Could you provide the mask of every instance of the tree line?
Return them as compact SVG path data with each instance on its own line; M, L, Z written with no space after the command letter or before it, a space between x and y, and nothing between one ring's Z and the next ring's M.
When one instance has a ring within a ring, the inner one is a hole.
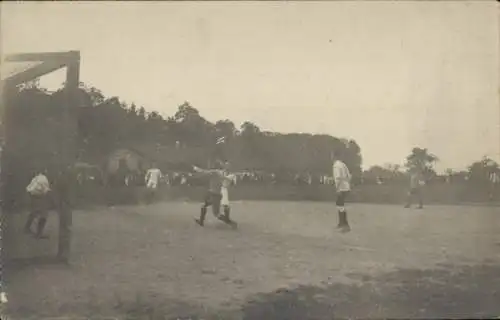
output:
M438 178L433 166L439 158L424 148L413 148L407 157L405 166L390 165L373 167L363 172L361 149L355 140L339 138L324 134L291 133L287 134L262 130L253 121L245 121L239 126L229 119L223 119L213 122L208 121L199 110L187 102L181 103L173 115L165 117L155 111L147 112L144 107L125 103L117 97L106 97L99 89L82 83L73 110L75 114L74 134L78 161L100 164L106 156L118 148L133 148L138 145L163 146L175 146L179 148L202 148L208 158L223 157L231 161L236 170L259 170L280 175L310 174L315 175L331 175L331 152L339 149L343 151L346 163L353 175L355 183L380 179L387 181L402 181L407 179L405 170L411 167L419 167L429 180ZM5 147L8 156L1 165L8 165L12 172L16 167L28 173L41 164L46 167L56 167L60 161L63 135L68 134L64 129L65 92L64 88L52 93L40 87L36 81L19 87L7 94L5 118L5 137L9 142ZM467 170L462 172L448 172L449 176L465 176L477 182L486 180L489 173L498 169L498 164L487 157L471 164ZM216 143L220 137L224 138L223 143Z
M331 175L331 155L334 150L344 150L345 161L356 180L360 180L362 159L360 146L353 139L343 139L324 134L289 133L287 134L261 130L258 125L250 121L246 121L239 126L229 119L223 119L213 122L208 121L199 110L187 102L182 103L173 115L165 117L155 111L147 112L144 107L125 103L117 97L105 97L99 89L82 84L78 93L77 105L73 110L77 120L74 126L76 141L76 150L78 161L93 163L100 163L109 153L118 148L132 148L139 145L164 146L174 146L178 148L202 148L207 158L222 157L232 162L234 168L241 170L259 170L276 173L306 173L316 175ZM64 89L51 93L36 84L23 85L9 94L6 106L6 151L9 155L10 165L34 168L38 165L56 166L60 160L63 135L70 133L64 131ZM224 137L224 142L217 144L220 137Z

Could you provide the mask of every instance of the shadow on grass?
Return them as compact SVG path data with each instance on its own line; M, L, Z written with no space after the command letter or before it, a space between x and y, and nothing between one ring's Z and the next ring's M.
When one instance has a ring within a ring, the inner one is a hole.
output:
M155 303L150 300L142 302L134 303L135 304L116 308L120 311L120 313L125 315L120 319L127 320L135 320L139 319L150 320L199 320L203 319L207 320L216 319L221 319L219 313L212 310L208 310L199 305L192 304L179 300L162 301L161 304Z
M479 266L463 266L441 265L440 268L431 270L403 269L372 278L361 274L352 274L348 276L361 281L360 285L331 284L323 287L303 286L290 290L280 290L271 293L259 294L248 301L242 308L243 319L316 319L349 318L462 318L496 317L500 315L500 266L487 264Z
M486 263L482 265L468 266L440 265L431 270L403 269L373 277L362 274L352 273L347 276L358 281L359 285L352 285L335 283L322 286L301 286L291 289L282 289L272 292L253 295L242 305L233 305L225 310L211 310L199 303L192 301L169 299L155 295L143 295L127 301L117 300L114 309L118 319L137 320L203 319L207 320L224 319L231 320L235 319L252 320L266 319L281 320L293 320L349 318L491 318L500 316L500 265ZM102 313L100 304L91 304L64 306L57 312L61 315L66 314L85 314L92 319ZM37 311L21 308L16 314L33 315ZM110 305L104 308L109 311Z
M7 319L39 320L43 319L52 320L118 320L196 320L234 319L233 314L215 311L207 308L200 304L191 303L178 299L166 299L153 296L141 295L132 300L124 301L117 300L113 306L108 305L104 305L98 301L87 302L78 302L67 304L59 305L56 310L41 310L39 307L31 306L18 305L14 311L8 305L4 314L10 318Z

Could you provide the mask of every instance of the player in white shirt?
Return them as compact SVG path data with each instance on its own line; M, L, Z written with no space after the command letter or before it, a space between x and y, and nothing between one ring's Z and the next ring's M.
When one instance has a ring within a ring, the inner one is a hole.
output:
M333 153L333 176L336 188L337 197L336 201L336 205L338 210L339 219L337 228L339 228L341 232L345 233L351 231L347 218L347 212L345 206L345 201L351 189L351 175L345 163L340 160L341 156L339 152L337 151Z
M43 236L43 231L47 222L49 206L49 193L51 190L49 182L46 175L48 170L40 170L38 174L32 179L26 190L30 196L31 209L24 228L26 233L32 233L31 226L34 220L38 217L37 230L35 234L36 238L47 238L47 236Z
M160 181L161 177L162 179L162 174L161 170L156 167L156 164L153 163L152 168L148 170L145 176L146 185L148 192L148 201L152 201L157 191Z
M230 211L229 194L228 190L232 182L236 183L236 176L233 174L231 174L226 171L224 171L224 178L222 182L221 193L222 194L221 205L222 205L224 214L229 221L230 219Z

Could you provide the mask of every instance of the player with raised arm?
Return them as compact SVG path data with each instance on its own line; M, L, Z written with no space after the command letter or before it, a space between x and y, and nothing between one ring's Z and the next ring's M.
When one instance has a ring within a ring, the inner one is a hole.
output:
M203 227L206 216L208 207L211 206L214 216L225 223L234 227L238 226L235 222L229 218L229 210L225 210L224 216L220 214L220 209L222 197L223 183L227 179L229 163L227 162L219 164L217 169L208 170L193 166L194 171L200 174L208 175L209 179L209 187L205 197L204 202L200 210L200 217L194 221Z

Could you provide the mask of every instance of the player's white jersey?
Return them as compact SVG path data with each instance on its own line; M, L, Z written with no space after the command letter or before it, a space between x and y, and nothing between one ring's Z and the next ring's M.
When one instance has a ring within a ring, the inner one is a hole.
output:
M236 178L237 177L233 174L230 174L225 172L224 175L224 179L222 183L222 186L226 188L227 188L232 184L230 183L235 182Z
M224 178L222 182L221 192L222 196L221 204L224 205L228 206L229 204L229 198L228 189L233 181L235 181L236 177L235 175L227 173L224 173Z
M350 183L351 179L351 175L346 165L342 161L338 160L336 160L333 165L333 175L336 187L338 192L346 192L351 190Z

